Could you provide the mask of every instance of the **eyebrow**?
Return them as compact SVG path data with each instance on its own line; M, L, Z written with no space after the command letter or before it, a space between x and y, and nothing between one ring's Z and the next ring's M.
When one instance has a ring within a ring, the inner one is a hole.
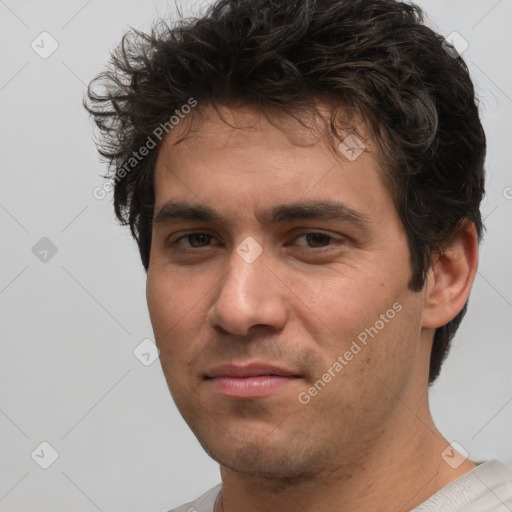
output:
M359 228L368 228L372 223L371 218L341 202L329 200L320 201L310 200L278 205L271 208L260 217L262 224L273 224L301 219L308 219L327 220L334 219L349 223ZM158 224L183 221L196 221L226 224L230 222L230 217L224 217L206 205L186 202L170 201L162 205L153 220L153 224Z

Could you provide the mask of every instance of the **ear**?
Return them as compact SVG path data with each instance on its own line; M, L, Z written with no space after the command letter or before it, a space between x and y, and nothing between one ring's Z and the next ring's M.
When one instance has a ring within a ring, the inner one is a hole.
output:
M437 328L446 324L454 318L463 307L467 300L476 274L478 263L478 238L474 224L468 221L459 230L454 236L450 244L440 253L436 253L427 280L425 291L422 328Z

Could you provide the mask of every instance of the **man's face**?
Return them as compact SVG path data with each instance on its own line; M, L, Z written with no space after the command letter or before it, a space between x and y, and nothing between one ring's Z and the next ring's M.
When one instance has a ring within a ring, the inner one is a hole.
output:
M179 142L186 121L172 130L160 152L155 173L155 212L159 220L154 226L147 286L148 305L163 370L178 409L207 452L220 463L237 471L292 477L345 461L367 449L403 412L402 400L421 388L417 379L427 379L428 353L420 342L423 294L409 292L410 264L406 235L390 194L378 173L378 164L372 152L362 154L353 161L331 151L319 140L312 144L311 131L289 120L284 131L254 110L234 111L222 110L230 123L244 128L231 128L210 109L193 119L192 129L185 140ZM288 210L289 205L337 202L346 206L341 216L298 216L299 208ZM211 208L223 221L176 218L169 202ZM274 220L271 214L279 205L288 213Z

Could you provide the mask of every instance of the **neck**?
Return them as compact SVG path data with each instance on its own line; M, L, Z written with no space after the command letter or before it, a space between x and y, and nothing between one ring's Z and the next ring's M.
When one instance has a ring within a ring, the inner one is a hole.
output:
M339 510L346 512L377 509L382 511L411 510L446 485L474 468L476 464L467 460L454 470L442 459L441 454L449 444L437 430L432 420L426 399L419 408L413 410L407 405L415 402L404 400L398 405L396 411L378 435L368 436L367 440L358 440L357 450L350 447L332 461L328 468L306 478L280 479L258 475L235 472L221 465L222 493L215 512L295 512L298 508L320 512Z

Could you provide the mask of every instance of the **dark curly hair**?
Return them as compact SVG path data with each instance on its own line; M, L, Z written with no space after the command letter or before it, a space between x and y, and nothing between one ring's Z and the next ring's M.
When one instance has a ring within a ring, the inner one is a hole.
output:
M84 104L100 130L99 152L109 161L109 177L113 180L115 213L120 222L129 226L139 248L143 266L148 271L154 203L153 174L162 137L154 136L172 128L169 120L193 99L198 106L253 104L264 112L280 111L295 116L314 110L315 100L327 102L333 115L327 128L340 139L337 111L356 113L364 120L377 144L386 181L407 234L412 270L409 289L422 290L435 253L442 251L456 232L472 221L481 242L483 227L480 209L484 188L485 135L480 121L475 93L465 62L441 36L424 25L423 12L418 6L393 0L217 0L200 18L181 19L171 27L160 19L148 34L131 29L113 52L109 67L92 81ZM436 380L451 341L467 309L467 302L454 319L436 330L431 354L429 382Z

